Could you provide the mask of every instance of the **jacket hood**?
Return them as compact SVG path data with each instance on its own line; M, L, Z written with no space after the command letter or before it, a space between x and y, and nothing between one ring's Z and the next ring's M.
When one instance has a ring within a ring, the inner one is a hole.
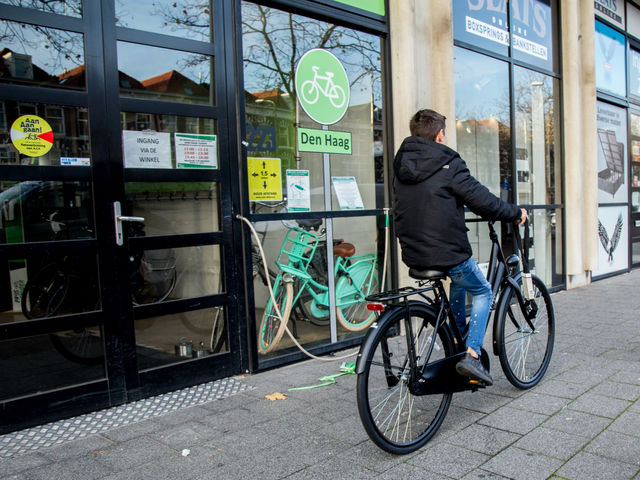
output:
M406 184L414 184L422 182L433 175L445 165L458 156L456 152L445 145L416 136L410 136L404 140L397 153L394 160L394 171L397 179Z

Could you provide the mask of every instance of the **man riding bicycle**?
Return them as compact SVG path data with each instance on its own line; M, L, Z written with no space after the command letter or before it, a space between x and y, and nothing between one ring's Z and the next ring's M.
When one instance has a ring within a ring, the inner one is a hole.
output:
M463 332L466 325L465 293L469 291L473 298L468 334L466 338L467 354L456 364L456 370L459 374L483 381L487 385L493 385L492 378L480 361L481 352L492 299L491 287L472 256L472 249L467 237L464 207L487 220L514 221L518 219L522 225L528 218L527 210L505 202L494 195L471 175L465 163L458 153L445 145L445 117L433 110L425 109L417 112L410 121L411 136L405 139L399 149L394 160L394 221L396 234L401 244L403 262L412 269L433 269L445 272L451 279L449 300L458 329Z

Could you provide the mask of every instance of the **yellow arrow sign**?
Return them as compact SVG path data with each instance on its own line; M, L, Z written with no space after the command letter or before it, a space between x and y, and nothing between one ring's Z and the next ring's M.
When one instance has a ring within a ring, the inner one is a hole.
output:
M281 158L264 158L248 157L249 201L259 201L282 200Z

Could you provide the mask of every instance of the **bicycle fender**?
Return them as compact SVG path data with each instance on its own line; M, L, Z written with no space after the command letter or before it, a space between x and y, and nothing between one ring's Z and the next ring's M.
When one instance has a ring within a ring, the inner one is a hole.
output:
M493 351L494 355L498 355L498 347L496 339L497 338L498 330L497 322L496 320L505 307L506 300L507 294L507 288L503 287L501 290L500 295L495 311L493 321L493 334L492 341ZM520 280L522 274L520 271L516 276L512 277L505 277L505 282L511 287L518 291L520 290L519 280Z
M398 315L405 316L404 305L396 305L386 310L384 314L370 326L362 343L357 358L355 371L357 375L363 373L366 365L361 359L369 356L369 352L375 348L375 344L377 340L378 331L389 322L395 320ZM434 308L424 302L418 301L409 301L410 308L421 308L430 312L436 319L437 313Z

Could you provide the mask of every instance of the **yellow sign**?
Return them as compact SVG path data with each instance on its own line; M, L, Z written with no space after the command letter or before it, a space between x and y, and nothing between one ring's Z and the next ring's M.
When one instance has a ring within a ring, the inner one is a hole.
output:
M278 158L260 158L250 157L247 159L248 165L249 201L259 201L282 200L281 164L281 160Z
M33 115L23 115L15 120L12 125L10 134L13 145L23 154L32 157L39 157L45 155L53 147L53 133L51 127L43 118Z

